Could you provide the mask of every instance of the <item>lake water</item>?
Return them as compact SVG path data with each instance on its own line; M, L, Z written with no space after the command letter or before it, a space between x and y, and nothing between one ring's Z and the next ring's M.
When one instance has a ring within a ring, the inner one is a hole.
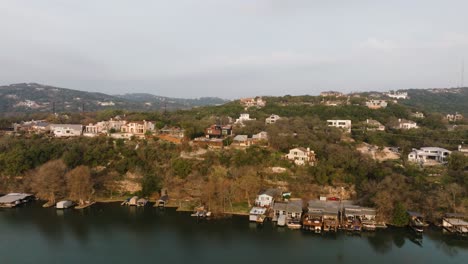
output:
M88 209L59 211L53 208L42 208L39 203L34 203L21 208L0 209L0 263L168 263L344 263L468 263L468 241L442 234L440 230L428 230L420 241L405 229L390 229L354 236L343 233L320 235L266 225L260 228L248 222L247 217L235 217L223 220L198 222L187 214L168 209L124 207L117 203L105 204L98 204Z

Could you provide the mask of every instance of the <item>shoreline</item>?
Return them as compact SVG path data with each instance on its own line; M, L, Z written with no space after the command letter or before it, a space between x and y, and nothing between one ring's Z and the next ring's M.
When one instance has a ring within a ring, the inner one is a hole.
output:
M93 203L90 204L83 208L89 207L94 204L99 203L112 203L117 202L121 203L122 202L127 198L121 197L117 198L101 198L95 199ZM195 210L187 208L183 208L182 206L175 205L173 202L172 204L164 206L163 208L175 208L177 212L192 212ZM248 216L249 212L247 211L245 212L227 212L217 213L226 216L233 215L240 216ZM149 200L148 202L153 204L152 206L153 208L157 201L153 201ZM84 209L82 208L76 208L75 206L75 209Z

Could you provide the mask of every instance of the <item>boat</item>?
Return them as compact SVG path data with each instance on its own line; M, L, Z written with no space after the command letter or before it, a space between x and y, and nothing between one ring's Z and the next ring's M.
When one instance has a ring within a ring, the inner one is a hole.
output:
M143 207L147 205L148 201L147 199L141 198L137 200L136 205L136 206L141 207Z
M69 200L63 200L56 203L56 209L65 209L70 208L76 205L75 204L73 201Z
M138 196L134 196L130 198L128 198L124 201L123 201L121 205L133 206L137 206L137 202L139 199L139 197Z
M203 207L205 206L202 206L195 209L194 213L191 214L192 217L203 218L208 218L212 215L210 211L208 211Z
M422 214L418 213L419 212L407 211L408 216L409 214L410 219L408 225L410 228L410 229L419 234L422 234L424 230L423 228L426 226L424 222Z
M289 229L291 229L296 230L301 228L301 226L300 222L296 221L291 221L291 220L286 223L288 224L286 224Z
M157 201L156 206L159 207L165 207L169 199L169 196L168 195L164 195Z

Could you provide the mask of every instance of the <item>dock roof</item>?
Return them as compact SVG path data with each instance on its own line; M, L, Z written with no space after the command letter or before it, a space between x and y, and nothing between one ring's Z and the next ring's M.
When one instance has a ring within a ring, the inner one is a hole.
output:
M0 197L0 204L5 204L12 203L16 201L24 199L28 197L32 196L32 194L22 193L11 193L4 196Z

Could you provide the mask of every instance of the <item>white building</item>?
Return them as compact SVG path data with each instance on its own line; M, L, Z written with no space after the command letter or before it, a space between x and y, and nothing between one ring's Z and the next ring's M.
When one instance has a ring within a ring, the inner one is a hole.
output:
M115 120L111 118L109 121L104 121L98 122L95 124L90 124L86 126L85 127L83 135L85 136L92 137L96 136L100 134L104 134L111 133L111 131L116 132L122 131L121 130L122 126L126 125L128 121L122 120Z
M457 112L454 114L447 114L446 119L451 122L454 122L463 120L463 115L462 115Z
M260 192L257 196L255 200L255 206L258 207L269 207L273 205L275 200L281 193L278 189L271 188L264 191Z
M239 125L243 126L245 121L252 121L257 119L251 119L249 114L247 113L242 113L238 119L236 119L235 124L239 124Z
M268 133L266 131L262 131L256 134L252 135L252 139L255 141L262 140L268 140Z
M375 109L386 108L388 104L387 103L385 100L377 100L373 99L366 102L366 106L370 109Z
M386 95L391 98L398 99L405 99L409 98L407 92L394 92L392 91L386 94Z
M260 216L265 215L267 208L261 207L254 207L250 210L249 215L249 221L254 222L256 222Z
M295 148L291 149L287 155L285 157L289 160L293 161L297 165L305 165L303 164L315 165L316 159L316 157L314 151L311 151L310 148L304 149L306 148L298 147L300 148Z
M74 124L51 124L50 126L50 130L54 135L56 137L72 137L81 136L83 131L83 127L82 125Z
M411 129L415 129L419 128L419 127L416 122L409 120L403 119L399 119L397 128L400 129L404 129L406 130Z
M281 117L277 115L273 114L271 115L270 116L266 118L265 123L268 124L273 124L277 122L277 121L281 119Z
M414 112L416 113L412 113L411 116L417 118L422 119L424 118L424 114L421 112Z
M351 120L327 120L327 125L331 127L335 127L343 129L347 132L350 133L351 131Z
M408 161L412 162L416 162L421 164L424 165L432 165L440 163L444 163L446 162L448 157L451 153L452 152L448 150L443 148L435 147L424 147L420 149L413 149L413 151L408 154Z
M123 133L127 133L132 134L136 136L141 136L148 132L153 132L155 129L155 125L153 122L144 120L142 121L137 121L129 122L126 124L121 126L121 130L119 130Z

